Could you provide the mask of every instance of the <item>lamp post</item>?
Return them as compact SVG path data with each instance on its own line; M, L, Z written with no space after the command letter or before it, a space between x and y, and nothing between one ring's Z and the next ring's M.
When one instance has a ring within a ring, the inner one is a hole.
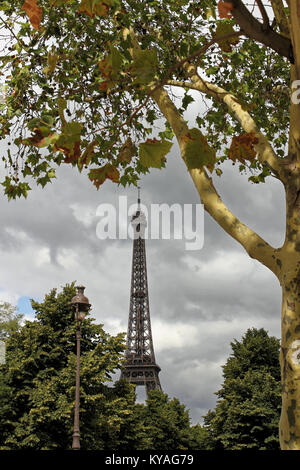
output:
M84 295L84 291L85 287L81 286L76 286L77 294L71 299L71 304L75 312L76 330L76 382L75 397L74 420L74 427L72 447L73 450L80 450L80 427L79 418L80 396L80 351L81 329L81 324L84 319L86 314L91 306L88 300Z

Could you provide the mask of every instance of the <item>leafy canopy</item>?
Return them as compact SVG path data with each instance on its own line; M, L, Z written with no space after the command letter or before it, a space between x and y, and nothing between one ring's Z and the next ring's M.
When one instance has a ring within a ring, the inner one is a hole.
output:
M66 285L59 294L54 288L45 297L44 301L40 303L32 301L32 306L36 313L36 320L26 322L21 328L10 335L6 343L6 362L0 368L0 449L70 449L72 441L74 400L75 394L76 347L74 313L70 306L70 301L76 292L74 285ZM87 317L82 326L81 357L81 418L82 448L87 449L113 448L117 439L125 439L119 429L132 411L135 399L134 388L128 384L117 384L111 387L112 375L120 366L125 345L123 333L112 337L104 331L101 325L95 324L91 318Z
M17 328L10 327L10 333L7 339L6 362L0 366L0 449L65 450L70 449L72 441L74 402L75 395L76 343L74 313L70 307L70 301L75 293L74 284L65 286L60 293L53 288L40 303L32 301L35 317L35 321L26 321L24 325ZM112 337L104 331L103 327L87 316L82 325L81 356L80 409L81 448L87 450L144 450L204 448L208 434L198 425L191 427L189 413L177 398L170 399L166 394L160 391L151 391L145 404L136 404L135 387L125 381L113 381L113 376L122 363L124 348L124 333ZM9 309L10 319L14 310Z
M274 337L270 337L265 330L252 328L247 330L241 341L235 340L231 343L232 353L223 367L224 383L217 393L218 399L217 405L214 411L209 411L205 418L205 428L211 437L211 441L216 449L235 450L251 449L255 450L279 450L278 426L281 407L281 390L279 356L280 341Z
M88 176L98 189L107 178L118 184L136 184L140 174L148 172L150 167L159 168L165 167L166 157L171 148L173 133L169 123L165 121L165 129L158 133L156 127L163 128L162 116L151 97L157 87L169 85L171 79L184 80L183 67L186 59L198 65L203 73L215 83L233 92L246 108L251 108L255 118L279 152L283 152L288 122L288 112L285 105L288 68L286 61L251 40L240 38L225 2L210 0L151 0L147 2L112 0L12 0L1 2L0 25L3 39L2 72L1 78L2 90L0 125L0 137L8 146L2 153L6 175L2 184L8 199L26 195L33 181L44 186L54 178L56 166L63 163L75 166L81 171L88 171ZM212 172L227 157L239 162L242 170L247 165L261 171L259 181L270 173L255 160L253 152L253 136L245 134L222 103L216 102L196 117L198 128L192 128L186 136L189 142L186 160L189 169L205 166ZM184 93L181 105L174 101L184 114L194 99L182 84ZM270 92L276 86L276 94ZM233 135L237 139L230 144Z

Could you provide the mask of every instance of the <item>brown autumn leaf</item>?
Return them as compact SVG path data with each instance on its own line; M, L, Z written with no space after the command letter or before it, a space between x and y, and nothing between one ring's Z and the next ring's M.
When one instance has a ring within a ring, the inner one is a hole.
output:
M81 154L80 145L80 141L76 141L76 142L61 144L54 144L54 150L56 151L60 151L65 154L64 164L65 163L70 163L74 162L78 160Z
M102 167L97 169L91 169L88 175L89 179L93 182L97 189L104 183L106 179L109 179L114 182L117 183L119 182L119 177L120 175L118 169L110 164L107 164Z
M102 1L100 0L82 0L80 5L78 9L79 13L84 13L88 16L92 18L96 15L101 17L105 17L108 15L111 5L111 0Z
M115 86L118 79L122 64L123 58L117 48L110 44L110 50L108 54L100 61L98 63L99 68L104 81L100 83L100 89L103 91L109 92L111 88Z
M80 146L81 144L81 140L80 133L81 135L82 126L79 122L71 121L64 124L62 128L62 132L57 140L54 145L54 151L59 151L63 152L66 156L64 162L67 163L72 163L78 160L81 154Z
M230 13L230 12L233 8L233 6L232 2L229 2L219 1L218 5L218 9L220 18L231 18L232 16Z
M30 145L30 144L40 148L44 147L48 147L50 145L54 144L58 139L58 134L43 126L42 127L33 129L33 136L22 140L23 145Z
M258 143L258 140L254 133L244 133L239 136L233 137L231 145L229 151L228 156L231 160L235 162L237 160L244 164L246 159L250 162L254 160L256 156L256 152L253 146Z
M38 129L34 129L34 136L29 138L28 139L33 145L38 146L44 137L40 129L36 128Z
M78 160L78 167L80 172L81 172L84 166L88 166L90 162L92 157L94 154L94 150L97 145L97 141L95 140L91 142L90 142L87 146L81 157Z
M103 78L107 79L110 78L112 71L112 64L108 61L107 57L99 61L98 65L100 70L103 77Z
M136 147L133 143L130 137L128 137L126 141L121 148L118 157L118 161L122 162L120 163L127 162L125 163L130 163L131 159L132 159L136 152Z
M22 5L22 9L26 12L29 18L31 25L37 30L39 30L43 12L41 7L37 5L37 0L25 0L24 4Z

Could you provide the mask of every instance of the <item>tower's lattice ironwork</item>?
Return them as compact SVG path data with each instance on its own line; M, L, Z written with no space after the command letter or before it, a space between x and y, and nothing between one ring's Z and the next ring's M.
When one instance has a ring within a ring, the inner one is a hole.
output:
M145 386L147 392L153 389L162 389L158 375L161 369L156 363L155 359L151 328L148 290L146 261L145 240L145 229L147 225L146 217L140 209L140 197L138 197L138 209L131 219L131 223L133 227L134 233L132 264L131 291L127 338L126 362L122 369L121 378L125 379L131 383Z

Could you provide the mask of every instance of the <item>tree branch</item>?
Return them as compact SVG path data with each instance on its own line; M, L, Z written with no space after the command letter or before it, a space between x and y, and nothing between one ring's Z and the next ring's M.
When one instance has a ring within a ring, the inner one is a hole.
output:
M294 63L293 48L290 39L279 34L272 29L269 24L267 28L266 28L250 13L241 0L232 0L233 8L231 12L235 20L246 36L259 42L272 49L282 56L288 58L291 63Z
M205 170L194 169L189 171L205 209L224 230L244 247L250 257L255 258L270 269L274 274L279 275L279 268L276 262L276 250L251 229L241 222L234 216L221 199L214 186L211 178L209 178ZM152 94L153 99L171 126L175 134L180 147L181 155L185 154L186 141L184 137L189 130L186 122L177 109L164 88L160 88L155 90Z
M283 36L290 37L289 23L284 7L282 0L271 0L272 7L276 21Z
M275 153L267 138L264 135L258 128L254 120L233 95L220 87L204 80L196 74L194 66L190 66L188 72L191 76L192 82L180 82L172 80L168 80L168 84L175 86L185 87L197 90L219 101L224 102L240 124L246 133L254 133L259 142L254 147L260 162L269 167L276 177L280 179L281 167L281 162Z
M256 0L256 4L257 3L261 13L263 21L264 31L267 31L268 27L270 27L269 18L266 11L264 6L262 2L262 0Z
M290 16L291 38L294 50L294 54L295 62L291 69L291 81L300 80L300 5L299 1L291 1L289 5L290 11ZM294 151L297 155L298 165L300 162L300 104L291 100L290 109L290 149L294 154Z
M205 209L224 230L232 237L241 244L251 258L255 259L267 267L278 277L279 275L279 267L276 262L277 257L276 255L278 251L271 246L256 233L237 218L233 214L224 203L217 192L212 182L212 178L209 178L206 172L195 169L190 171L191 176Z
M10 32L17 42L18 43L22 45L23 47L26 46L22 39L18 38L13 29L9 24L7 21L6 21L1 17L0 16L0 20Z
M291 33L291 37L293 46L294 54L295 64L297 79L300 79L300 6L299 1L292 1L290 7L290 13Z

